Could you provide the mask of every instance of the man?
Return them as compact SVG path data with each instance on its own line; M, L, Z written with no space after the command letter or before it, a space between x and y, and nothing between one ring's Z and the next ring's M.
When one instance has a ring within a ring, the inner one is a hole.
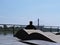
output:
M25 29L36 29L35 25L34 27L32 20L31 22L30 20L29 25L26 26Z

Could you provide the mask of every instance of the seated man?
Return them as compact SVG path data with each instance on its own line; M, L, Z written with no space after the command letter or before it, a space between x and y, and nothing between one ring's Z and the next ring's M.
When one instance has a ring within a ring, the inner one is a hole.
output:
M30 20L29 25L26 26L25 29L36 29L35 25L34 27L32 20L31 22Z

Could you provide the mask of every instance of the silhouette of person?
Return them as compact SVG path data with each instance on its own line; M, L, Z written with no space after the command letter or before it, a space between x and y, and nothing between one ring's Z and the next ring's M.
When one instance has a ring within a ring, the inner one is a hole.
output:
M32 20L31 22L30 20L29 25L26 26L25 29L36 29L35 25L34 27Z

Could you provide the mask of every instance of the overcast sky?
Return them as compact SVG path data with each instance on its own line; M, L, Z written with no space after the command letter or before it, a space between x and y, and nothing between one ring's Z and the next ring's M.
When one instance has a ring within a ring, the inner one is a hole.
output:
M6 23L11 24L24 24L22 25L28 24L29 21L32 20L35 26L36 24L37 26L37 20L39 17L40 21L40 25L52 26L50 25L55 26L60 26L60 0L0 0L0 24L8 24Z

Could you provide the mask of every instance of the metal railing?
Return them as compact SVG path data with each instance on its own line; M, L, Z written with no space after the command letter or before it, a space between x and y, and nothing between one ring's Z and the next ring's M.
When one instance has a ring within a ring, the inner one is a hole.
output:
M13 24L0 24L0 34L5 34L5 35L9 33L14 34L15 33L22 28L25 28L26 26L27 25L23 25ZM60 32L60 27L58 26L39 26L39 30L41 30L45 32ZM38 26L35 27L38 29Z

